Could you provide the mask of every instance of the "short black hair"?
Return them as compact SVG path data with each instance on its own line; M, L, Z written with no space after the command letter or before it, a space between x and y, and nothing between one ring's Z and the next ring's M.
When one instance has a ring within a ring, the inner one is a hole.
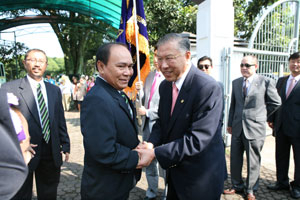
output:
M202 61L209 60L212 67L212 64L213 66L212 59L211 58L207 56L204 56L200 58L199 59L197 63L197 67L198 67L200 62Z
M96 64L99 60L100 61L106 65L107 65L110 55L110 50L112 46L117 45L124 46L126 48L128 47L124 44L119 42L110 42L112 43L107 43L100 46L97 51L96 56Z
M168 34L167 34L161 38L159 40L157 44L157 48L158 48L165 43L173 40L178 42L178 48L183 51L190 51L190 42L188 38L189 37L183 37L181 34L177 33L170 33Z
M296 59L300 58L300 52L296 52L292 54L291 54L288 60L290 60L288 61Z

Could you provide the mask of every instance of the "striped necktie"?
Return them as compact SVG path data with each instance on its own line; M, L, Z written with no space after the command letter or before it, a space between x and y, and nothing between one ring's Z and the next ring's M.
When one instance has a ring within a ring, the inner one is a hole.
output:
M130 103L129 103L127 95L122 91L120 93L121 95L124 99L127 106L129 112L131 116L132 119L133 117L133 112L131 108Z
M46 143L48 143L50 139L50 129L49 118L48 109L45 103L45 101L43 95L41 91L41 87L40 83L38 83L37 88L37 97L39 106L39 110L42 124L42 131L43 137Z

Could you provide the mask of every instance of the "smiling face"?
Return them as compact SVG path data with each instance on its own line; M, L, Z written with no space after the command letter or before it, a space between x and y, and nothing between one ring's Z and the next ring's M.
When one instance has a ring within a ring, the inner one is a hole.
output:
M174 40L170 40L162 44L158 47L157 56L159 69L160 69L164 76L167 81L175 81L179 79L187 69L189 65L191 56L190 51L184 51L180 49L178 45L178 41Z
M47 59L46 55L42 52L37 50L33 50L28 53L23 62L25 68L29 76L33 79L37 81L43 80L42 79L47 67Z
M113 45L110 49L110 55L108 61L106 65L102 62L99 59L97 62L97 66L100 74L102 78L106 80L111 86L118 90L121 90L127 87L130 79L133 74L133 63L131 55L127 48L123 46L119 45Z
M294 59L290 59L289 64L289 68L293 77L295 77L300 74L300 58L296 58Z

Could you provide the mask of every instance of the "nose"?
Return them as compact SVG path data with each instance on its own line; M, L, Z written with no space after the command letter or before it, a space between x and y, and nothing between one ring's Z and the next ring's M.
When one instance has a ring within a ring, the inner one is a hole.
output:
M161 59L163 60L159 63L158 64L160 69L162 70L167 68L168 66L167 61L166 63L165 59Z
M128 76L132 76L133 72L133 68L131 67L125 67L124 71L123 72L124 75Z

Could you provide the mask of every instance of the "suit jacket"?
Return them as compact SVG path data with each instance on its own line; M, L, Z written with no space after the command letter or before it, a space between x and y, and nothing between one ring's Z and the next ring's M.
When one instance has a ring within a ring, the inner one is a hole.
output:
M274 80L268 78L260 75L255 74L247 95L244 99L244 96L242 90L244 78L242 77L235 79L232 83L232 92L228 123L228 127L232 127L232 135L239 137L243 130L246 139L257 139L265 137L266 131L266 126L267 116L269 116L277 110L281 104L281 101L276 89Z
M138 163L138 153L132 150L139 144L137 133L136 119L136 115L133 108L133 118L132 118L127 105L125 101L118 91L111 86L101 78L97 78L95 86L88 92L82 104L81 117L81 129L83 136L85 152L84 161L84 167L81 185L81 193L82 199L112 200L117 199L128 199L129 191L135 186L135 182L140 179L141 170L135 170ZM129 101L132 109L133 107L132 103Z
M290 137L300 137L300 82L299 80L293 89L287 99L286 96L286 87L288 79L288 77L281 77L278 81L276 87L280 96L282 101L282 105L281 106L272 117L273 117L274 121L275 128L275 135L279 130L281 127L284 131L284 133Z
M1 176L0 183L0 199L9 199L13 197L23 184L27 176L28 170L27 166L24 161L23 155L22 155L19 142L13 124L9 110L9 106L7 100L7 96L6 92L2 89L0 89L0 153L0 178Z
M144 94L142 99L143 103L143 104L148 110L148 118L147 116L143 116L142 121L142 130L144 130L143 137L144 140L148 140L150 133L150 132L145 133L145 126L149 126L149 131L151 131L153 126L155 122L158 117L158 113L157 115L158 109L160 96L159 93L159 83L156 83L156 87L151 100L150 102L149 109L148 108L149 99L152 86L156 72L157 71L152 71L154 72L150 72L146 79L144 87Z
M30 170L34 171L38 165L40 160L42 156L42 148L43 140L42 129L39 117L39 113L35 99L29 82L26 76L25 78L19 79L3 84L2 87L3 88L17 96L19 99L19 109L26 119L28 123L29 133L31 137L30 143L39 145L34 148L36 154L31 160L28 165ZM46 89L48 101L48 109L50 124L50 141L52 153L52 157L54 161L56 167L60 167L62 164L62 158L61 151L66 152L70 152L70 143L66 125L62 103L62 96L59 87L44 81Z
M179 199L194 200L202 199L209 200L213 200L218 199L223 191L224 177L224 168L219 166L225 166L224 148L220 130L221 125L220 120L222 109L222 92L217 82L212 78L196 68L193 65L188 73L180 91L171 118L170 115L172 100L172 82L164 81L161 84L159 89L160 95L160 100L158 114L159 117L153 127L149 140L155 147L155 154L158 161L162 168L167 169L167 176L171 178Z

